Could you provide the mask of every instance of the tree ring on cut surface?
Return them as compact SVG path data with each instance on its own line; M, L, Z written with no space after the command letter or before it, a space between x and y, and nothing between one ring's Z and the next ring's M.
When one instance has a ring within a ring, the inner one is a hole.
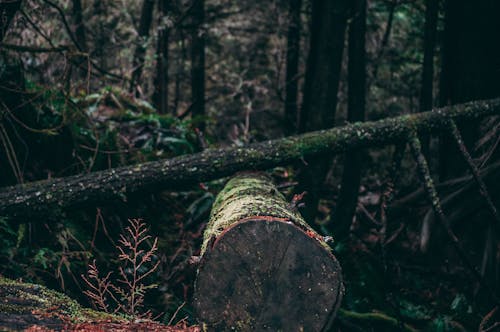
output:
M326 329L334 318L342 296L342 279L340 265L333 255L315 238L293 223L279 218L261 216L246 218L235 223L223 231L205 252L201 261L195 288L194 306L200 321L217 330L226 330L233 329L247 331L262 330L303 331L321 331Z

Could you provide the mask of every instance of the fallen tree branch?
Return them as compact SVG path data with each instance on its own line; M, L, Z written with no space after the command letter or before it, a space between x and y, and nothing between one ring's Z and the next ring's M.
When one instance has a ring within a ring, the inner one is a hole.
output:
M133 319L129 316L119 316L97 311L83 307L74 300L59 292L47 288L41 285L21 282L8 279L0 276L0 296L2 300L0 304L0 331L7 331L114 331L147 331L170 332L201 332L201 328L197 326L187 326L180 324L173 326L169 326L147 319Z
M426 160L423 154L420 141L416 132L410 132L409 141L410 146L418 167L424 187L427 192L428 198L433 208L436 218L445 231L450 241L462 262L469 270L480 285L483 286L497 303L499 301L493 290L493 287L486 282L478 269L474 264L458 238L455 234L450 225L450 224L443 211L440 199L435 186Z
M484 182L481 177L479 171L465 145L461 134L459 130L454 121L450 121L449 126L453 137L466 162L468 167L474 178L479 188L480 195L483 197L496 223L497 227L500 227L500 216Z
M18 217L50 212L55 214L60 209L99 203L115 199L126 199L127 195L139 192L152 192L160 190L178 190L180 186L184 186L227 176L241 170L263 170L295 161L308 156L319 155L323 153L339 153L351 149L370 147L385 145L407 139L410 130L416 130L422 133L435 132L448 126L448 120L470 120L500 113L500 98L482 101L476 101L412 115L407 115L371 122L356 123L341 127L253 144L243 147L233 147L221 149L209 149L200 153L91 173L9 187L3 189L0 193L0 216Z
M0 43L0 49L5 49L14 51L18 52L39 53L48 53L55 52L55 53L67 51L70 49L69 46L64 45L62 46L46 48L48 47L41 47L25 45L21 45L5 43Z

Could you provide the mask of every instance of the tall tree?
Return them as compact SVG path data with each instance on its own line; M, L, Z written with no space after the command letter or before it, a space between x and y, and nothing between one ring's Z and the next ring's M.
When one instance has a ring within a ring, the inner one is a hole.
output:
M429 111L433 106L433 90L434 68L434 55L436 40L437 23L439 6L439 0L426 0L425 22L424 27L424 57L422 71L421 87L419 105L420 112ZM429 138L427 136L422 139L423 151L425 155L428 155L429 143Z
M2 170L2 176L0 176L0 187L5 185L23 182L23 165L19 163L19 152L12 143L11 137L16 137L17 132L13 132L9 129L14 121L11 118L12 110L19 109L24 102L24 94L25 88L22 67L17 59L6 52L0 47L0 151L0 166ZM21 1L10 1L0 0L0 46L7 33L10 25L21 5ZM17 111L16 119L29 112L21 112Z
M311 36L304 87L304 97L299 119L299 131L302 132L329 128L334 126L335 115L337 103L337 96L344 45L346 24L348 15L349 0L312 0ZM299 179L300 183L299 189L309 192L305 197L306 206L303 212L306 220L313 223L316 215L319 199L319 190L322 186L329 166L328 158L322 158L307 160L308 166L304 168Z
M130 85L130 90L131 92L135 90L137 84L140 84L141 77L145 59L146 47L146 42L147 42L152 21L154 5L154 0L144 0L143 2L138 30L138 43L135 50L133 58L133 70Z
M17 1L10 1L0 0L0 43L5 36L10 23L19 9L22 1L21 0Z
M153 96L153 101L159 113L164 114L168 113L168 65L169 43L169 26L168 17L170 10L170 4L171 0L159 0L159 11L160 13L158 23L158 42L156 54L157 60L155 79L155 88Z
M285 91L286 95L285 100L285 134L290 135L296 133L297 129L298 111L298 70L300 46L300 37L301 23L300 19L302 0L289 0L289 21L287 41L286 72L286 76Z
M440 89L440 104L445 105L500 96L500 49L497 44L500 21L497 16L500 11L500 1L480 0L475 1L459 0L446 0L445 5L445 27L443 49L443 58ZM483 258L481 270L484 280L495 286L498 292L499 278L498 267L500 263L498 255L498 235L491 222L485 230ZM447 134L442 136L440 142L440 180L460 176L466 171L466 164L457 146ZM458 123L465 144L471 151L477 137L478 121L473 121Z
M497 16L500 11L500 1L480 0L474 2L465 0L446 0L445 5L445 27L443 45L442 67L440 87L440 102L441 106L480 99L495 97L500 95L500 49L496 43L500 29L500 21ZM460 153L453 143L446 136L441 140L440 163L440 178L444 179L460 175L465 169L465 165L462 161ZM458 125L461 129L465 143L470 148L473 143L477 127L471 123Z
M348 49L348 109L347 120L351 122L365 121L366 78L366 52L365 45L366 23L366 0L355 0L353 3L353 14L349 26ZM346 154L344 163L343 174L340 193L336 208L331 217L331 224L335 229L335 233L338 238L346 236L357 206L361 174L361 166L364 153L354 150Z
M83 21L82 4L81 0L72 0L72 13L74 24L74 33L78 44L83 51L87 51L87 45L85 27Z
M205 33L203 27L205 13L204 4L204 0L194 0L192 11L192 22L193 26L192 30L191 61L192 61L191 68L192 108L192 116L200 118L205 116ZM205 121L201 118L198 124L198 128L203 131L205 128Z
M86 34L85 27L83 21L82 4L81 0L72 0L72 9L73 31L75 38L76 42L78 46L83 53L88 51ZM77 72L77 77L81 78L85 78L89 73L89 57L82 56L75 64L79 68ZM68 80L67 84L70 85L70 81ZM68 79L70 79L71 75L68 75Z

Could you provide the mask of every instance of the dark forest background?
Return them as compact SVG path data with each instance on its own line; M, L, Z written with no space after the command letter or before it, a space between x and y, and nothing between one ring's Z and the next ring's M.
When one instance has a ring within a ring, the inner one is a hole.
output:
M357 122L418 113L445 106L500 96L500 2L487 0L274 0L270 1L176 0L109 1L95 0L1 0L0 7L0 187L84 173L198 152L211 147L236 146ZM487 331L485 317L494 329L500 279L499 219L479 190L455 141L443 129L443 134L419 137L447 219L489 288L483 286L464 264L435 219L433 207L422 186L417 165L401 144L312 158L269 171L288 197L307 191L300 212L321 234L334 236L333 248L343 268L346 292L335 331L378 330ZM86 273L89 262L95 259L103 272L117 264L114 244L130 217L142 217L159 240L160 267L150 278L158 287L149 292L145 307L154 310L166 324L183 303L174 321L184 319L196 323L190 305L196 268L188 261L198 253L213 199L225 183L223 179L176 191L163 191L41 216L17 219L0 217L0 275L48 285L86 302L81 274ZM499 119L498 115L483 120L458 124L466 147L487 187L489 198L496 207L500 198Z

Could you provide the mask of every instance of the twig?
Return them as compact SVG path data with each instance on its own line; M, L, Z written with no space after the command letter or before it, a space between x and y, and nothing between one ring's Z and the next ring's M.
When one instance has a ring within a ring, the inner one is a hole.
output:
M5 154L18 183L22 184L23 180L22 171L20 167L17 159L16 152L8 135L3 124L0 122L0 140L2 143L4 148Z
M51 39L42 31L23 9L20 9L20 12L22 15L26 20L40 36L41 36L49 43L51 47L56 48L57 48L53 43Z
M359 312L348 311L344 309L339 309L338 314L339 318L360 322L362 324L373 326L375 324L385 324L386 327L399 328L405 332L416 332L417 330L410 326L406 324L400 325L399 321L395 318L391 317L384 313L380 312L358 313Z
M493 324L493 325L486 329L481 331L482 332L490 332L497 331L497 328L500 328L500 322L497 322Z
M486 325L493 316L498 310L498 306L496 306L496 307L485 315L481 321L481 322L479 325L479 332L483 332L486 331Z
M173 322L178 313L186 303L187 302L183 302L176 310L173 315L169 321L167 325L170 326Z
M397 180L398 173L406 148L406 143L402 144L398 144L396 145L388 175L388 178L386 182L385 187L382 193L380 208L380 223L382 224L382 228L380 230L380 243L383 248L386 245L385 240L387 228L387 209L394 199L394 187Z
M72 30L70 28L69 24L66 19L65 15L62 9L56 4L49 0L43 0L43 1L56 10L61 18L63 24L66 30L66 31L72 42L80 52L84 52L82 47L78 42L73 34Z

